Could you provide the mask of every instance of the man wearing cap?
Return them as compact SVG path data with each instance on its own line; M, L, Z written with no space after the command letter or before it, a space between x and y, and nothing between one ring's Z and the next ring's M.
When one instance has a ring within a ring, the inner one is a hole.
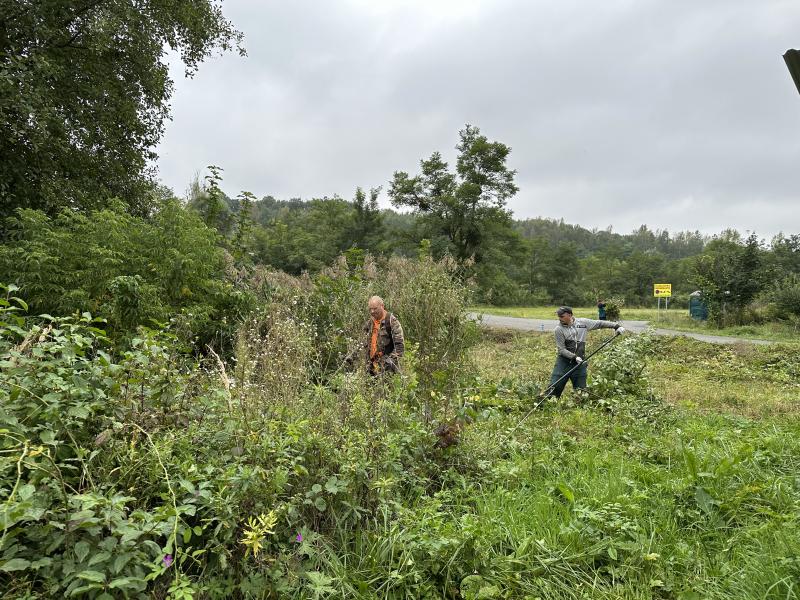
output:
M584 362L587 333L592 330L603 328L614 328L617 335L621 334L626 330L617 322L579 318L575 318L571 307L567 306L558 307L556 313L560 322L555 329L555 338L557 350L556 362L551 377L551 386L555 386L549 395L561 396L568 380L572 381L573 389L585 389L587 380L587 366ZM578 365L568 378L558 381L571 369Z

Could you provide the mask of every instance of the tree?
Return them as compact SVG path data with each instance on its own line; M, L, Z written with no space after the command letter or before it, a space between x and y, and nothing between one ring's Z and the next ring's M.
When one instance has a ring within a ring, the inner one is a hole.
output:
M374 252L378 250L382 240L385 229L377 200L381 187L371 188L368 200L362 188L358 187L353 202L354 211L352 218L352 224L348 233L350 245L365 250Z
M237 198L239 201L238 211L235 219L235 231L232 242L233 255L237 262L241 264L250 262L248 252L252 244L252 233L253 225L252 208L255 197L250 191L242 191Z
M173 199L162 203L146 218L131 215L120 201L112 202L103 210L83 212L64 210L53 218L33 209L20 209L7 223L13 244L0 245L0 280L18 285L30 305L30 313L67 314L86 311L109 320L108 328L118 333L132 332L140 324L164 323L174 318L185 333L200 336L201 347L223 331L230 336L246 294L234 288L226 278L226 263L223 249L219 247L217 233L203 223L200 217Z
M100 208L113 195L123 199L132 211L142 214L152 209L149 198L153 182L148 162L155 158L153 148L162 136L173 86L165 59L168 49L179 52L189 77L195 72L200 62L217 48L226 51L236 47L242 55L241 35L224 17L218 4L212 0L177 2L170 0L0 0L0 157L0 216L7 216L20 207L41 209L53 216L63 207L86 210Z
M645 304L652 298L653 290L653 284L663 282L666 275L666 262L663 256L658 251L652 250L643 252L637 250L629 256L625 262L624 275L625 288L624 292L627 300Z
M796 234L785 237L781 232L771 240L772 256L772 262L776 270L783 275L790 273L800 274L800 234Z
M726 231L707 244L703 253L695 259L693 281L703 294L704 299L708 306L711 318L719 327L725 323L726 317L741 320L743 311L765 287L771 276L768 269L764 268L763 252L757 236L753 233L743 242L739 233Z
M473 257L479 263L483 258L484 236L490 221L508 228L511 224L510 212L504 208L507 200L519 190L513 182L516 172L507 168L506 163L511 148L499 142L491 142L475 127L468 125L459 132L460 141L456 148L459 152L456 164L456 173L450 172L440 153L435 151L429 159L420 161L421 173L412 177L406 172L395 172L388 192L394 207L409 207L424 218L432 233L431 238L441 235L447 239L450 252L462 261Z
M266 263L293 274L299 274L303 271L315 272L331 264L338 255L348 249L348 232L352 222L353 207L350 203L338 197L312 200L293 210L289 210L266 227L256 231L254 237L254 252L258 261Z
M574 242L564 242L556 245L553 250L552 259L548 275L547 287L551 298L559 304L573 304L580 300L580 291L577 284L579 276L579 270L580 266L578 258L577 247Z

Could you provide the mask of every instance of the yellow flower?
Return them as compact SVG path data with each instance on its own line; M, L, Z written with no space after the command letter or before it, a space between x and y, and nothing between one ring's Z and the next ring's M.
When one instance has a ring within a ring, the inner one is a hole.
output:
M277 515L274 509L268 513L248 518L247 527L240 542L246 546L246 557L251 551L256 557L262 549L264 540L269 535L273 535L275 526L277 522Z

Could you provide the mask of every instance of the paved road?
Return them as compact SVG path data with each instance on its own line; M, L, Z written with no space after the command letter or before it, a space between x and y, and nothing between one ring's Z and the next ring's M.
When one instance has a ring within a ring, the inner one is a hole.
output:
M558 320L530 319L486 314L470 313L470 318L479 319L484 326L495 328L504 328L528 331L539 331L544 332L553 331L558 323ZM655 335L672 336L681 336L688 337L711 343L727 344L736 343L751 343L761 345L771 344L771 341L712 335L656 328L651 330ZM624 321L619 322L628 330L638 334L649 328L649 321Z

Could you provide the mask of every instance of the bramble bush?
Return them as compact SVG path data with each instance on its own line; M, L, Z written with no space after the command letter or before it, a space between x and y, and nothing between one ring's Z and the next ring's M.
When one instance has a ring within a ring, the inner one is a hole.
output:
M433 482L440 481L431 432L417 391L421 352L412 345L401 376L375 380L358 367L352 372L327 367L319 348L325 332L338 325L355 332L364 319L366 299L389 279L377 266L367 266L330 272L319 281L264 277L261 308L240 324L233 355L210 354L201 360L170 330L138 328L120 348L89 313L74 318L22 317L28 306L8 288L0 316L0 430L0 495L4 498L1 515L0 572L5 588L20 597L82 596L91 598L168 596L174 598L280 597L292 591L301 597L317 597L331 586L325 571L330 547L351 544L351 536L383 515L395 515L404 499L427 494ZM462 303L438 304L461 298L443 264L393 262L395 300L401 308L425 294L429 310L449 318L447 331L466 331ZM433 348L450 350L443 357L423 357L444 372L453 358L464 359L466 336L447 339L439 325L420 311L407 320ZM349 287L358 291L348 313L321 312L326 293L331 306ZM422 292L415 292L402 276L427 279ZM123 279L118 286L138 286L136 279Z

